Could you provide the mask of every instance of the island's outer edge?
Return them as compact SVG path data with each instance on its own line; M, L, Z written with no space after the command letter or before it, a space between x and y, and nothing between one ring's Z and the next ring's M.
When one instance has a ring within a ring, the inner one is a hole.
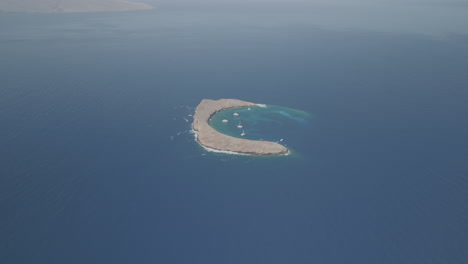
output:
M250 140L232 137L221 133L215 130L209 123L212 116L218 112L226 109L253 106L257 105L253 103L234 99L221 99L217 100L203 99L197 107L195 111L192 127L196 135L196 140L203 146L209 149L211 149L249 155L285 155L289 154L289 150L284 146L275 142Z

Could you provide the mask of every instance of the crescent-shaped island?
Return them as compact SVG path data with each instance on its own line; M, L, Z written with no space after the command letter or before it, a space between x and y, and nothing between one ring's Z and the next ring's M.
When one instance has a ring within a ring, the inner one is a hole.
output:
M234 99L221 99L217 100L203 99L197 107L195 111L193 124L192 126L197 141L200 145L209 150L238 154L262 156L287 155L291 152L284 146L276 142L252 140L237 138L223 134L215 130L210 124L210 120L213 115L220 111L232 108L235 108L256 106L258 105L253 103Z

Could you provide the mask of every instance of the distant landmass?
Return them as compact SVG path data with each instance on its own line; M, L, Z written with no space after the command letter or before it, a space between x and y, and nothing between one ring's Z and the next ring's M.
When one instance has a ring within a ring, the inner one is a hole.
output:
M127 11L146 10L154 8L151 5L144 3L122 0L0 0L0 12L17 12L40 13L62 13L85 12L106 12Z

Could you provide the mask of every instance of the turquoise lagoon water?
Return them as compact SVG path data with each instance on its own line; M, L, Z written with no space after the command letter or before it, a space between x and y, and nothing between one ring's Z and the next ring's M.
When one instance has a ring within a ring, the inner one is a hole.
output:
M238 138L243 138L253 140L262 140L278 142L287 146L289 139L293 138L299 133L305 129L310 128L312 119L310 114L306 112L285 107L272 105L263 105L261 106L247 107L226 109L215 114L210 121L211 126L221 133ZM222 120L228 120L227 124ZM240 134L244 132L244 137ZM236 117L235 113L239 114ZM240 124L242 128L238 127Z

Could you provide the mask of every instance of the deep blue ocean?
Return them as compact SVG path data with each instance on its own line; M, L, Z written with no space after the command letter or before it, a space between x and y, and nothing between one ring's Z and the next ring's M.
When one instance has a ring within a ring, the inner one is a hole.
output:
M433 6L429 9L394 8L417 13L405 17L372 15L334 6L314 7L297 3L289 6L238 4L234 6L210 4L199 6L168 3L148 12L69 14L0 14L0 264L162 263L166 264L275 263L461 264L468 263L468 31L468 8L462 5L453 7ZM261 158L208 153L199 146L190 132L190 116L199 102L203 99L233 98L305 111L311 115L308 125L289 131L285 142L300 155L282 158ZM434 19L419 19L416 15L425 12Z

